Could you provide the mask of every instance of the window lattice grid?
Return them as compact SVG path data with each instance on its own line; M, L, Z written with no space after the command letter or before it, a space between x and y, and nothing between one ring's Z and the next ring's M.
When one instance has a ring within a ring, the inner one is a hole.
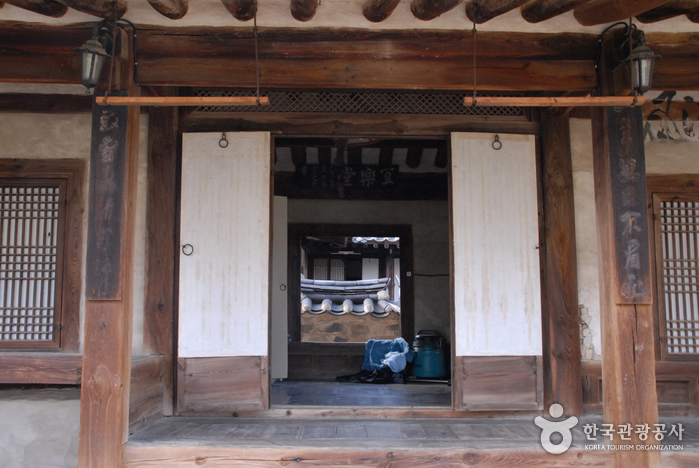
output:
M32 186L0 185L0 341L54 341L57 323L55 310L58 255L58 234L61 198L60 187L39 184Z
M523 116L522 107L464 106L464 97L473 95L466 93L427 93L371 92L260 92L261 96L269 97L269 105L261 106L200 106L195 110L201 112L254 112L305 113L391 114L453 115ZM256 96L254 91L227 91L195 90L196 97L245 97Z
M669 354L699 354L699 201L662 201L660 205L661 210L660 215L663 255L662 270L664 287L662 292L664 296L667 348Z
M330 259L330 280L341 281L345 281L345 267L344 260L338 259Z

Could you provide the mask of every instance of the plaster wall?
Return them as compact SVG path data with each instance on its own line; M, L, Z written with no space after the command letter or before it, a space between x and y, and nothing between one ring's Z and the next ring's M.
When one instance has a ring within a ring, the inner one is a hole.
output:
M593 170L592 138L591 121L582 119L570 119L574 188L579 302L584 323L582 327L583 350L583 360L601 360L601 335L599 293L599 278ZM647 137L645 144L646 170L647 174L699 174L699 139L652 139Z
M41 114L19 113L0 113L0 158L39 159L83 159L87 161L87 170L89 174L89 165L91 130L91 114ZM140 128L138 186L138 197L136 218L135 269L133 278L134 290L133 306L134 314L134 325L132 349L134 354L143 354L143 316L145 269L145 215L147 144L148 117L142 114ZM85 305L84 274L80 309L81 326L80 331L82 349ZM87 240L87 210L83 216L83 240ZM83 273L85 270L86 242L83 244ZM84 196L89 197L88 190Z
M289 199L288 204L289 223L369 224L412 224L414 266L415 330L428 329L437 330L445 337L450 337L449 223L448 201L366 201L330 200L297 200Z
M78 449L80 402L80 389L23 390L8 390L0 391L0 468L53 468L76 467L78 463Z

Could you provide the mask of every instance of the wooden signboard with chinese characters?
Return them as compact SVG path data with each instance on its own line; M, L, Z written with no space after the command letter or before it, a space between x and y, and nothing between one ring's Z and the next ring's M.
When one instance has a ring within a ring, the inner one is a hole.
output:
M331 188L339 186L347 188L384 188L397 186L399 167L394 165L384 167L377 165L343 165L339 166L327 164L317 164L315 165L302 165L297 167L296 178L298 184L313 188Z
M93 112L89 194L90 200L88 239L87 251L86 300L121 300L121 234L124 213L123 198L125 171L126 142L128 106L99 106L95 104L96 108Z
M617 248L616 256L618 288L616 302L620 304L651 304L650 263L646 193L645 160L642 127L633 123L642 121L642 108L614 107L608 109L609 149L615 244Z

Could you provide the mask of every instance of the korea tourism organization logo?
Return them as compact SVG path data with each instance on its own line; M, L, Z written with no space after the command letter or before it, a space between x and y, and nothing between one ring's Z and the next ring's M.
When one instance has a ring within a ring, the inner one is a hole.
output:
M684 445L675 443L683 440L684 429L681 423L675 424L621 424L617 425L607 424L585 423L582 427L585 438L584 450L608 450L612 451L647 450L680 451L684 449ZM542 429L540 440L542 448L551 454L557 455L566 452L570 447L573 441L572 430L579 422L578 418L574 416L561 420L564 410L560 404L552 404L549 409L549 413L554 421L537 415L533 423ZM632 434L636 435L641 444L632 442ZM560 434L555 438L561 440L557 444L552 441L553 434Z

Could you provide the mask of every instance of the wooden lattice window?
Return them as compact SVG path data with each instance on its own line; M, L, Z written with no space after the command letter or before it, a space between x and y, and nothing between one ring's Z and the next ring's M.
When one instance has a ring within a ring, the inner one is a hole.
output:
M657 288L657 300L660 340L662 356L671 359L699 359L699 193L667 194L656 192L653 196L653 211L655 222L655 245Z
M82 226L85 209L83 194L85 162L80 160L18 160L2 159L0 163L0 348L20 350L44 349L65 352L79 352L79 317L82 283Z

